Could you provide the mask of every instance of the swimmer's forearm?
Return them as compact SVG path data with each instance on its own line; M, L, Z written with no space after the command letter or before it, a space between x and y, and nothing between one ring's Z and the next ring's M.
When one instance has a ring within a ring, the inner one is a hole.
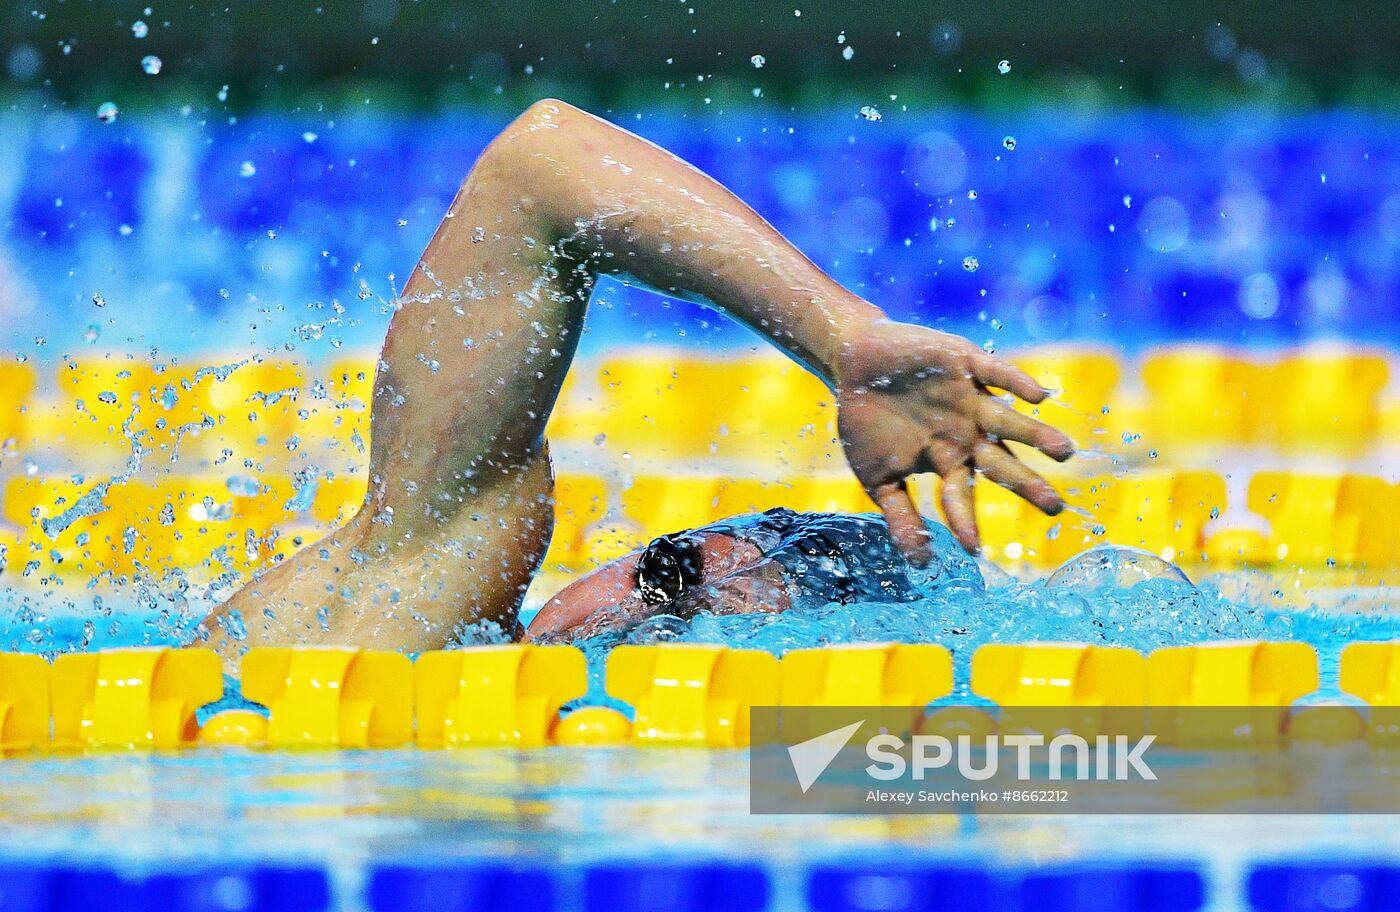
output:
M852 327L885 316L879 309L839 286L748 206L715 181L664 150L602 120L560 102L546 101L534 105L498 142L513 165L529 175L521 184L534 190L531 201L551 220L550 233L563 245L587 257L598 271L629 274L664 292L706 300L761 333L834 383L839 348Z

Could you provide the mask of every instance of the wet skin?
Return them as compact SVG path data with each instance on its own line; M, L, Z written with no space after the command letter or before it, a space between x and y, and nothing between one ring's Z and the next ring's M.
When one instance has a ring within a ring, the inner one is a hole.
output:
M875 306L842 288L725 188L657 146L562 102L546 99L531 106L485 149L466 179L407 284L384 345L372 403L369 489L363 507L343 528L256 577L203 623L209 641L231 664L247 646L321 643L416 652L444 646L458 624L489 620L514 631L521 599L549 543L553 523L552 476L544 429L573 356L593 284L600 274L624 274L667 293L707 303L758 332L820 376L836 393L839 431L850 467L883 512L896 544L916 564L928 560L927 532L904 483L908 475L933 471L944 477L942 507L949 526L969 551L979 546L971 496L974 474L984 474L1053 515L1063 507L1056 490L1017 459L1005 442L1025 443L1063 461L1074 449L1064 434L1011 408L994 387L1036 404L1047 394L1032 378L960 337L890 320ZM542 610L539 630L570 630L565 618L587 618L600 606L627 604L629 557L574 584ZM247 637L236 641L218 621L234 611L242 617ZM768 585L729 574L736 591Z

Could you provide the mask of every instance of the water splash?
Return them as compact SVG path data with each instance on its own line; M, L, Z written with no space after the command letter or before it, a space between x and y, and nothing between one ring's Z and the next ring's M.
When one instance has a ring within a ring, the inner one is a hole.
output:
M105 498L112 487L124 484L140 471L143 457L152 451L142 443L147 431L132 431L132 425L140 410L139 406L133 405L131 411L122 423L121 432L131 445L124 470L119 474L94 485L75 499L72 505L57 515L40 520L40 526L45 535L54 540L81 518L98 514L110 508Z
M1278 588L1260 573L1219 575L1194 585L1180 568L1138 549L1103 545L1076 556L1046 579L1023 583L991 564L967 558L944 527L933 523L935 549L942 559L914 576L921 595L915 602L801 605L779 614L699 614L689 621L663 614L624 632L613 631L575 642L590 662L590 691L584 702L614 705L602 691L603 666L612 647L624 643L693 642L763 650L780 656L791 650L860 642L938 643L952 650L959 684L954 696L966 696L971 655L983 644L1055 641L1133 648L1145 654L1157 648L1224 640L1299 640L1317 646L1322 661L1323 693L1335 693L1338 653L1343 643L1358 639L1379 640L1400 637L1400 616L1292 609L1280 600Z

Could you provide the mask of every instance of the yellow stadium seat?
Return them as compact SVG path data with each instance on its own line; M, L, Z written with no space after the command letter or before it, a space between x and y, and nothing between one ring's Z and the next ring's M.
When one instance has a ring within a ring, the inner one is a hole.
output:
M334 528L343 524L356 514L364 503L368 482L367 475L339 473L332 478L322 477L310 482L304 495L299 493L290 479L276 478L268 480L269 496L258 500L257 507L278 522L316 525L324 529Z
M1270 522L1269 548L1273 559L1295 565L1320 566L1330 563L1350 566L1363 564L1378 568L1394 566L1396 559L1395 511L1398 499L1394 488L1379 478L1352 475L1316 475L1282 472L1259 472L1252 478L1249 491L1249 508Z
M80 458L88 454L105 463L130 453L132 446L123 434L123 428L130 418L129 433L135 433L153 411L148 399L153 373L149 364L112 355L94 356L63 364L57 372L56 383L58 398L51 418L49 442L65 444L67 451Z
M1111 448L1112 441L1104 440L1104 408L1109 406L1120 377L1120 367L1117 355L1109 351L1087 348L1052 347L1011 353L1008 359L1028 373L1045 388L1057 391L1053 398L1037 406L1018 401L1017 408L1065 431L1081 448Z
M836 431L835 396L820 379L797 363L778 355L737 358L721 373L717 374L706 394L719 429L714 446L716 454L769 466L781 466L789 473L819 471L844 464Z
M1055 549L1051 530L1066 517L1054 518L1048 517L1015 493L980 476L976 481L973 492L975 514L984 555L993 561L1026 562L1038 565L1047 565L1053 560L1047 553ZM941 503L942 480L933 475L933 490L928 515L942 522ZM1064 529L1061 525L1055 536Z
M375 353L367 353L337 360L331 364L324 377L327 393L333 397L342 397L347 401L355 402L362 405L366 411L372 403L378 358Z
M1302 350L1283 360L1276 369L1279 382L1277 444L1287 451L1308 451L1355 455L1366 451L1374 444L1380 415L1378 398L1388 379L1388 365L1384 356L1376 353L1340 350Z
M1035 524L1045 523L1044 539L1030 555L1034 564L1041 567L1054 567L1087 549L1104 543L1107 532L1101 515L1110 501L1110 491L1116 479L1107 475L1061 481L1057 486L1066 504L1065 510L1057 516L1035 519L1039 511L1032 507L1028 515Z
M585 532L606 514L609 505L607 488L603 479L595 476L561 472L554 480L554 510L555 522L549 560L572 564L588 557L583 551Z
M879 510L857 480L848 473L842 476L809 478L793 481L794 508L806 511L863 513Z
M679 459L710 455L724 411L719 405L725 372L733 369L719 361L683 356L674 352L636 350L604 362L599 366L600 414L609 447L640 454Z
M207 404L217 426L200 434L200 449L207 456L214 459L228 454L240 465L245 458L265 458L267 454L277 455L286 454L288 439L301 434L297 413L304 395L302 371L298 366L284 361L263 360L245 364L223 379L211 378L207 396Z
M148 444L166 459L171 459L177 452L185 459L203 452L202 437L215 428L217 421L210 400L212 388L219 382L219 378L233 370L232 365L173 365L158 366L149 377L149 384L140 399L141 411L134 424L145 432Z
M36 373L31 365L11 360L0 364L0 446L10 439L22 439L25 435L27 410L34 394L37 381Z
M64 575L94 575L114 568L125 520L120 504L124 493L121 487L113 487L104 499L108 508L78 518L52 536L43 527L44 521L56 519L76 505L80 497L95 487L103 479L45 478L16 478L6 482L4 497L4 517L20 529L16 547L8 556L10 572L31 572L42 576L57 572Z
M786 507L797 510L796 496L799 485L760 481L755 479L727 479L720 482L715 498L715 505L711 512L711 519L715 520L736 515L758 513L774 507Z
M1342 691L1355 695L1374 707L1400 707L1400 642L1356 642L1348 644L1342 650L1340 660L1340 686Z
M1212 472L1154 472L1109 479L1102 482L1104 496L1095 516L1105 529L1103 543L1126 545L1142 548L1171 561L1184 557L1198 557L1205 545L1203 531L1213 511L1224 512L1226 493L1224 479Z
M1344 484L1340 493L1338 529L1342 547L1338 560L1354 565L1381 570L1400 567L1400 487L1386 483L1383 479L1366 476L1348 476L1348 482Z
M586 395L581 391L584 384L580 377L583 372L577 363L565 377L546 429L546 437L551 441L591 442L603 433L606 444L606 429L604 425L604 414L591 396Z
M1144 359L1141 377L1148 393L1147 434L1154 444L1166 447L1193 447L1246 444L1258 439L1260 427L1267 427L1278 396L1272 389L1272 369L1223 348L1211 346L1184 346L1157 350Z
M198 574L200 566L210 573L233 571L246 572L262 564L278 550L282 531L292 528L300 517L286 508L290 493L283 484L262 485L250 478L233 485L223 476L173 476L154 483L130 482L124 486L121 503L125 524L134 531L125 538L118 561L123 571L179 569Z
M601 362L597 374L597 401L589 401L566 388L561 395L560 414L551 420L550 435L558 439L582 440L602 433L607 447L631 453L634 457L677 460L719 458L753 462L794 472L818 471L843 464L836 436L834 396L819 379L795 362L777 355L714 357L661 349L635 349Z
M340 468L368 465L370 438L370 415L368 410L360 409L352 403L338 403L324 400L313 403L298 402L296 432L300 438L297 449L314 461L322 461L334 453L345 459Z
M713 514L720 479L710 476L639 476L620 492L622 515L638 527L641 538L645 539L705 524Z

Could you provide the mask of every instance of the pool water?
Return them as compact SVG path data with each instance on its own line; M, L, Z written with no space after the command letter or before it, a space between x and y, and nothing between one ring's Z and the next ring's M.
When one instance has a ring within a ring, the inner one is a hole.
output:
M140 868L239 860L312 862L329 867L349 897L373 862L528 857L566 868L621 858L737 858L756 861L775 872L776 901L800 909L796 874L827 857L932 857L1009 871L1070 862L1176 861L1199 867L1212 880L1211 909L1237 908L1242 870L1273 857L1348 856L1400 851L1400 833L1386 817L1214 816L1205 817L979 816L767 816L750 814L747 751L612 748L573 750L555 748L527 751L500 749L270 752L204 749L175 754L8 758L0 766L0 857L102 862ZM948 702L967 702L967 659L981 643L1068 640L1151 648L1227 638L1294 639L1315 644L1322 660L1322 689L1303 703L1336 696L1336 652L1345 641L1400 638L1400 624L1385 614L1293 609L1275 604L1276 582L1265 576L1233 575L1190 584L1165 563L1127 548L1087 555L1045 582L1019 583L952 551L921 580L924 601L899 605L799 605L783 615L700 616L690 623L666 618L580 644L593 662L594 688L584 702L601 702L601 665L614 642L704 641L773 651L857 641L938 642L954 651L958 688ZM184 618L139 614L126 607L86 642L88 648L173 641L197 611ZM8 641L24 643L41 630L35 649L71 649L90 617L53 610L39 619L32 599L24 620L13 607L5 613Z

